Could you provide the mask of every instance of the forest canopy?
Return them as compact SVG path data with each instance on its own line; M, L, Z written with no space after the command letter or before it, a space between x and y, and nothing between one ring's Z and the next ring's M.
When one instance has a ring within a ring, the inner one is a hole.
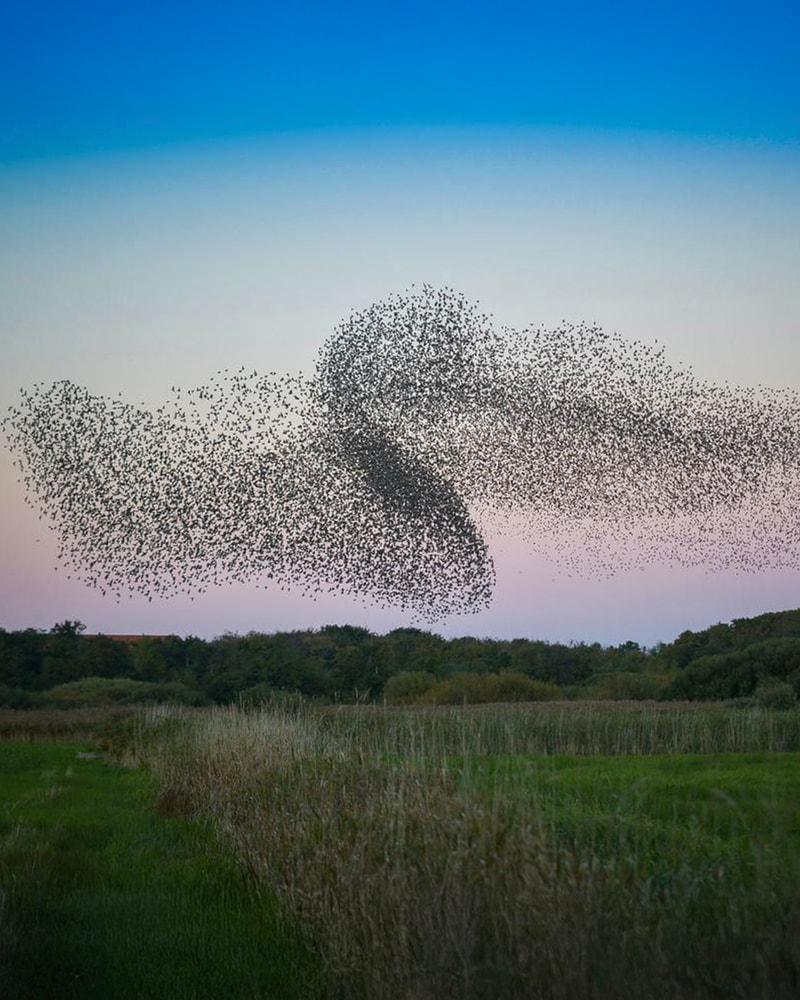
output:
M800 608L717 624L698 632L685 631L672 642L647 649L629 641L613 647L594 643L556 643L524 638L505 640L469 636L449 639L419 628L399 628L382 635L354 625L329 625L319 629L270 633L225 634L208 641L194 636L88 635L82 622L66 620L48 629L0 630L0 703L13 708L45 703L62 705L162 701L196 704L256 703L283 695L326 701L379 701L428 704L492 701L533 701L567 697L610 699L731 699L756 697L768 703L791 705L800 694Z

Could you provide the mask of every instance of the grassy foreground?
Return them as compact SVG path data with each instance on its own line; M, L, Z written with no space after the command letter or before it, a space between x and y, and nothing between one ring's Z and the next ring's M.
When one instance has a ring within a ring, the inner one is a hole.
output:
M488 706L478 709L384 710L370 706L318 711L151 711L119 746L152 772L166 808L209 820L254 881L276 895L286 916L303 931L337 996L359 1000L372 998L590 1000L795 1000L800 993L800 713L685 706L582 705Z
M800 710L585 702L422 709L367 706L313 709L298 703L268 710L155 708L122 714L6 713L0 731L21 741L0 743L0 997L10 1000L241 997L430 1000L797 1000L800 983ZM103 738L121 767L78 755Z
M274 908L247 886L235 861L219 849L210 833L197 824L153 814L151 781L144 772L115 767L83 754L88 744L0 743L0 996L5 1000L98 1000L212 998L305 998L313 995L309 961L298 940L288 936Z

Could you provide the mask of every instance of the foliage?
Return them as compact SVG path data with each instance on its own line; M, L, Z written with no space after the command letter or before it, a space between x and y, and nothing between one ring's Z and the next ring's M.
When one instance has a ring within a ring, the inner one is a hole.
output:
M624 671L601 673L595 674L580 690L580 697L599 700L647 700L660 698L670 682L670 675L656 672L633 672Z
M791 709L796 705L798 700L797 695L792 685L771 677L765 677L760 681L755 693L755 698L758 704L767 709Z
M193 691L178 683L154 683L125 678L88 677L81 680L69 682L52 688L42 695L41 699L45 704L80 705L84 706L114 704L142 704L158 702L173 702L186 705L203 704L205 700L200 692Z
M433 675L423 672L405 672L392 676L386 686L384 694L387 704L430 704L439 705L476 704L492 702L514 702L551 700L560 697L559 687L529 677L520 672L505 670L495 674L482 673L456 672L438 680Z
M430 692L437 687L438 681L434 674L424 671L402 671L393 675L386 683L384 690L384 696L387 703L399 705L425 703Z
M230 704L241 701L263 702L276 692L293 693L318 702L388 701L392 703L444 702L550 698L553 685L570 697L605 699L721 699L753 697L760 680L767 675L788 683L800 694L800 611L773 613L712 626L701 632L684 632L673 642L647 650L630 641L612 647L583 643L563 644L521 638L500 640L468 636L449 639L418 628L398 628L382 636L353 625L328 625L320 629L272 633L225 634L209 641L190 636L143 636L129 642L85 634L82 623L65 620L46 633L30 629L10 633L0 628L0 704L18 707L36 704L38 694L91 678L124 679L146 685L162 685L165 699ZM155 688L140 687L143 696Z
M677 675L667 690L669 696L679 698L721 699L748 697L752 695L761 681L766 678L784 681L800 667L800 638L772 638L735 650L698 657Z
M791 638L800 638L800 609L781 612L771 612L748 619L735 619L729 623L719 623L699 632L685 631L673 643L662 646L659 652L660 658L672 662L675 666L684 667L698 658L744 648L770 639Z
M167 801L181 803L187 814L211 822L257 883L275 892L318 956L339 997L363 1000L388 996L469 1000L564 999L587 995L599 1000L718 1000L734 996L771 1000L795 996L800 967L796 938L800 907L800 850L791 832L800 820L798 754L720 754L777 739L771 715L763 710L675 705L595 707L579 702L569 706L554 704L429 708L333 707L294 715L226 709L150 715L136 730L135 757L147 764ZM680 750L702 744L706 756L637 756L669 744ZM656 719L663 719L658 742L644 743ZM580 756L553 757L568 748Z
M39 702L34 693L22 689L18 687L10 687L6 685L0 685L0 708L21 709L30 708Z

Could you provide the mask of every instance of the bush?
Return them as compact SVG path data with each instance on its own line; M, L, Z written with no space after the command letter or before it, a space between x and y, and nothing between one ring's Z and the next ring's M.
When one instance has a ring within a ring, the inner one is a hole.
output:
M797 702L797 695L791 684L772 677L765 677L760 682L755 693L756 702L763 708L772 709L792 709Z
M40 703L40 698L35 694L18 688L14 688L4 685L0 685L0 707L15 709L25 709L33 707Z
M734 651L699 657L677 675L667 692L668 697L679 699L706 699L719 700L751 697L764 678L772 677L780 681L786 680L800 669L800 638L773 638Z
M302 714L310 705L310 699L298 691L290 691L273 688L268 682L262 682L242 691L239 697L239 703L244 708L264 708L290 716Z
M420 672L394 675L386 684L385 693L387 702L398 704L421 704L448 705L508 702L526 702L552 700L561 697L560 689L555 685L531 678L521 672L502 671L498 673L488 673L456 672L438 681L433 675Z
M65 683L52 688L41 695L42 701L53 706L93 706L168 702L188 705L197 705L207 703L207 699L200 693L178 683L159 683L139 681L127 678L88 677L80 680Z
M623 671L617 671L595 676L592 683L581 689L581 697L599 700L653 700L659 698L669 682L670 677L666 675L656 675Z
M430 691L436 687L438 683L434 675L423 671L403 671L392 676L387 680L384 689L384 697L387 703L400 705L409 704L417 704L425 701Z

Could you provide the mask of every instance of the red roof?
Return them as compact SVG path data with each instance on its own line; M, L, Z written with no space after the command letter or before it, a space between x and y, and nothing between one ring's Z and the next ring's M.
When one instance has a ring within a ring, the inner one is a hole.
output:
M145 639L165 639L171 637L166 634L102 634L104 633L88 634L84 633L83 638L95 638L104 637L118 642L127 643L134 643L139 642Z

